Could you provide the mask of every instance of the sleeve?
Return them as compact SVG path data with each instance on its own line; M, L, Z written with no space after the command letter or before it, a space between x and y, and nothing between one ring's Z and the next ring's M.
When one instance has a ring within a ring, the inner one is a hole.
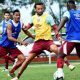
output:
M7 26L10 25L12 25L11 22L7 22Z
M51 25L49 26L53 26L55 23L53 17L50 15L48 15L46 19L47 23Z
M70 15L69 11L66 11L63 15L63 17L68 17L66 18L70 19Z

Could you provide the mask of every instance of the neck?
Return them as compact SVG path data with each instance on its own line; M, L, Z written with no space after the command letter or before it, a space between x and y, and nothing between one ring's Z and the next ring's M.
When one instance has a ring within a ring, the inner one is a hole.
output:
M70 10L76 10L76 8L70 8L72 9L67 9Z
M44 14L37 14L37 16L42 16Z
M20 22L13 19L14 22L16 23Z

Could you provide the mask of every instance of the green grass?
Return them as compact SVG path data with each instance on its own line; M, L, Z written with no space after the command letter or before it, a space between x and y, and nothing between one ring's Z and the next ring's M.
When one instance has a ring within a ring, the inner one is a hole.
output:
M56 64L50 64L52 65L46 64L34 64L36 65L32 64L30 65L29 66L29 67L25 70L23 74L19 80L53 80L53 74L56 70ZM74 71L70 71L66 66L64 67L65 79L66 80L80 80L80 64L77 64L71 63L74 64L76 67ZM7 76L7 73L5 72L1 72L1 69L0 72L0 80L10 80L11 78ZM17 73L17 72L16 71L16 73Z

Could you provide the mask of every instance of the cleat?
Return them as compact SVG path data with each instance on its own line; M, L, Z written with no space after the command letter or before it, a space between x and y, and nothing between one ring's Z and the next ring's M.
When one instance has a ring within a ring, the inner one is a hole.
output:
M64 80L64 75L63 71L57 71L53 74L54 80Z
M14 78L16 76L15 73L10 73L9 71L9 75Z
M16 77L12 79L10 80L18 80L18 78Z
M64 80L63 77L59 77L61 78L57 78L56 80Z
M68 66L71 71L73 71L75 68L75 66L71 65Z

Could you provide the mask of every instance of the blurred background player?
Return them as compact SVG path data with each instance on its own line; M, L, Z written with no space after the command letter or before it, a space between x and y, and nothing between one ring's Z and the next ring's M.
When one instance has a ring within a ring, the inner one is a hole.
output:
M64 13L63 18L60 23L59 28L59 32L60 30L64 25L66 22L66 37L65 41L62 45L59 52L61 54L58 56L57 63L57 68L58 68L56 72L54 73L54 77L57 76L58 78L63 77L64 74L63 71L64 60L65 56L70 55L70 54L75 47L76 51L77 54L79 58L80 56L80 35L79 37L80 33L80 10L77 10L76 8L75 1L71 0L69 0L67 3L67 7L68 11Z
M2 29L1 34L3 34L6 29L7 25L8 27L8 22L9 24L11 20L10 17L10 12L6 10L5 12L4 10L4 19L1 23L1 31ZM5 62L5 69L4 67L3 71L8 71L8 64L9 62L7 61L11 60L12 62L16 61L12 58L11 57L10 55L9 57L9 52L8 54L4 56Z

